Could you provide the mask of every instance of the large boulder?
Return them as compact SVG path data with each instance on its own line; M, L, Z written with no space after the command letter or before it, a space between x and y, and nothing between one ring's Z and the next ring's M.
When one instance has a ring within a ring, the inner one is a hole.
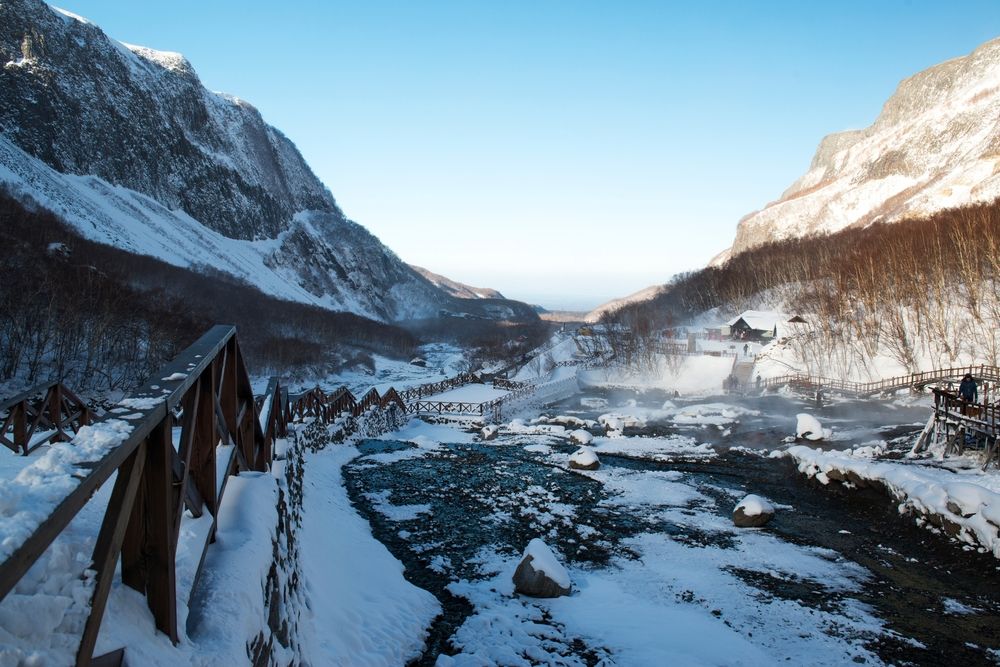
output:
M570 456L568 465L570 469L587 470L597 470L600 466L600 462L594 450L590 447L582 446Z
M495 425L485 425L481 430L481 436L484 441L488 441L496 439L499 432L499 427Z
M515 592L532 597L547 598L569 595L571 591L571 581L568 573L545 542L536 538L530 541L512 578L515 585Z
M765 499L754 494L750 494L743 499L735 508L733 514L733 521L735 526L740 527L759 527L765 525L774 517L775 511L774 507Z
M577 429L569 433L570 440L581 445L589 445L593 440L593 435L589 431L582 429Z

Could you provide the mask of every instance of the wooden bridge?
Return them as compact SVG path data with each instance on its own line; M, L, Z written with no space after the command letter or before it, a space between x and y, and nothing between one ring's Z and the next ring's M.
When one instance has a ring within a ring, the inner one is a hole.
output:
M965 374L970 374L978 381L985 381L996 384L1000 382L1000 368L994 366L980 365L933 370L864 383L800 374L791 374L764 380L759 387L763 389L770 389L786 386L807 391L830 390L853 396L862 397L891 392L902 389L920 389L932 384L959 381Z
M3 403L4 445L23 454L45 442L69 439L75 455L69 458L67 491L39 493L17 479L7 480L6 492L19 499L18 518L34 523L3 542L5 558L0 565L0 601L6 597L108 480L117 474L87 569L94 571L89 614L81 630L75 665L122 665L124 648L94 658L93 653L118 564L122 582L144 596L157 628L176 644L179 640L176 554L183 516L211 517L210 528L190 550L201 555L191 588L196 589L205 555L214 537L216 522L230 476L246 471L268 471L273 459L275 439L285 437L290 421L308 419L330 422L380 414L390 427L408 411L400 395L392 389L381 395L374 389L357 400L345 387L328 394L319 388L291 396L276 378L271 380L264 395L255 398L234 326L215 326L109 414L84 428L91 417L79 400L63 386L54 384ZM89 436L101 434L106 444L97 447Z

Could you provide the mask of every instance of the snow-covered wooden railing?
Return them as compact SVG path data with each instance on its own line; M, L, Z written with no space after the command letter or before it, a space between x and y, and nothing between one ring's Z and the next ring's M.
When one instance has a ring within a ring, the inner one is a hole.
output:
M536 384L506 380L498 378L494 380L493 386L498 389L509 389L509 393L491 400L479 402L460 401L424 400L410 401L407 405L407 411L411 414L447 414L477 416L485 417L495 422L500 420L504 405L516 400L532 394L536 391Z
M60 493L42 493L33 488L16 488L20 478L8 481L7 491L28 507L8 514L3 520L20 522L19 538L5 542L0 565L0 599L4 598L113 474L117 475L90 560L94 578L90 612L83 629L75 664L89 666L118 562L123 583L145 596L157 628L176 643L178 639L177 589L175 559L181 519L186 511L196 518L208 513L214 519L202 545L194 547L203 554L209 546L228 477L244 470L265 470L271 463L271 442L261 427L249 379L234 327L220 325L211 329L106 417L80 430L69 444L55 446L38 462L49 475L59 475Z
M347 387L342 386L330 394L318 386L308 391L293 395L288 398L288 420L300 420L309 417L325 422L331 422L346 414L358 418L373 408L384 410L394 405L404 414L407 410L407 405L394 388L390 388L382 395L374 388L370 389L361 399L357 399Z
M934 370L865 383L801 374L791 374L767 379L760 384L764 388L772 388L788 385L809 390L826 389L859 396L867 396L900 389L925 386L933 383L957 380L969 373L979 381L1000 383L1000 368L986 365L978 365Z
M373 389L358 401L345 387L329 394L318 388L291 396L278 379L272 378L265 393L255 399L234 326L216 325L104 418L84 427L75 411L69 413L76 434L69 443L53 445L38 461L38 475L52 480L56 492L19 478L4 480L5 492L16 505L0 517L0 531L7 536L0 546L0 600L4 599L112 475L116 475L88 568L94 572L90 611L82 631L75 664L122 664L124 648L95 658L93 654L112 583L119 565L122 582L145 596L157 628L175 643L179 641L176 554L183 516L211 516L211 527L187 550L203 557L211 542L229 477L244 471L266 471L272 464L274 439L285 436L289 422L308 416L327 423L345 414L371 421L375 413L384 411L388 418L373 420L392 426L407 408L393 388L381 395ZM47 398L64 407L66 396L76 399L64 387ZM19 406L25 395L3 405ZM197 587L198 572L190 586Z
M399 397L405 402L416 400L442 393L451 389L463 386L468 384L482 382L481 378L471 373L462 373L457 376L436 382L428 383L402 390L398 392Z
M13 451L26 456L39 446L53 442L68 441L81 427L90 423L91 413L87 405L74 393L60 382L53 382L37 386L0 403L0 443Z

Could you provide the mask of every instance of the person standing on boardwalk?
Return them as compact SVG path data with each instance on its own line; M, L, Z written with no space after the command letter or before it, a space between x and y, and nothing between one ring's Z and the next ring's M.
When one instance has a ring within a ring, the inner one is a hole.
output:
M970 403L976 403L978 399L978 388L972 374L966 374L959 385L958 394L961 399Z

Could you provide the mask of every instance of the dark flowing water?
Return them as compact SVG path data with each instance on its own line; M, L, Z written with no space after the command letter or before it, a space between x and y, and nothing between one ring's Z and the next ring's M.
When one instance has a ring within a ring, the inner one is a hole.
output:
M727 428L675 425L650 420L640 434L681 434L714 444L722 455L700 462L657 462L602 455L603 467L647 471L683 471L683 482L718 500L711 511L728 516L734 494L754 492L795 510L782 512L764 529L790 543L827 548L867 569L873 576L861 590L844 594L870 606L891 632L869 639L867 647L885 662L897 664L997 664L985 649L1000 649L1000 563L991 556L966 550L900 516L892 499L874 489L850 490L836 484L824 486L797 473L788 459L770 459L731 448L773 449L794 429L796 412L808 411L849 436L832 444L845 446L883 439L901 448L911 441L927 414L925 407L899 407L884 403L838 402L817 409L812 403L779 396L718 400L761 412ZM599 506L606 494L600 482L553 465L545 456L523 450L527 436L518 436L517 444L491 443L457 444L424 456L375 466L361 458L344 470L350 496L372 525L374 533L405 566L407 579L437 596L445 610L433 627L427 651L419 664L432 664L439 653L453 653L447 640L473 610L469 603L445 590L454 579L477 579L474 557L482 547L508 548L511 554L541 533L575 565L604 567L612 557L635 557L622 542L640 533L663 533L693 549L706 545L727 549L728 534L675 525L623 507ZM763 595L821 609L831 603L829 592L806 583L776 579L748 569L732 572ZM376 510L368 494L390 491L393 504L428 504L432 510L411 521L391 521ZM633 399L638 406L660 407L667 397L660 392L589 392L615 406ZM571 521L554 520L546 510L571 505L600 534L600 539L582 540ZM614 408L583 408L578 396L552 407L549 413L591 418ZM403 442L367 440L358 445L363 455L412 447ZM592 663L598 661L594 647L577 646L566 649ZM447 553L450 568L432 567L426 555ZM968 613L946 613L945 599L960 603ZM574 447L544 439L554 449L569 452ZM499 513L509 520L494 521Z

